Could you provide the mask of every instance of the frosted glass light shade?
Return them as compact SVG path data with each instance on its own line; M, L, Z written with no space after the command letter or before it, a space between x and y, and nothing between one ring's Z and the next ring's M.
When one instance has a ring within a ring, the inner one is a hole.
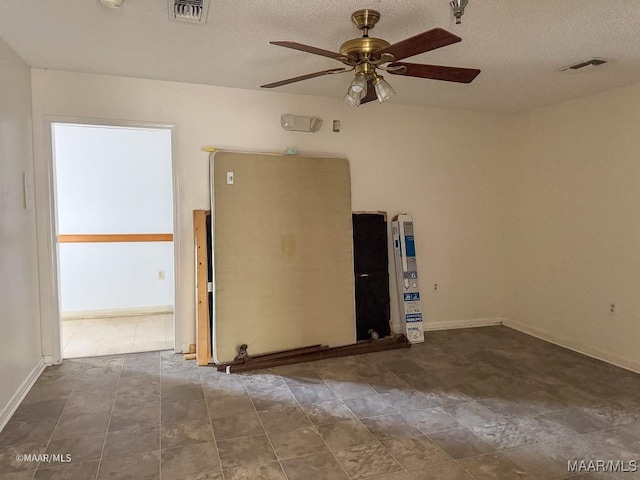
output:
M386 101L396 94L395 90L391 86L388 82L385 81L383 77L377 77L374 82L374 86L376 93L376 95L380 103Z

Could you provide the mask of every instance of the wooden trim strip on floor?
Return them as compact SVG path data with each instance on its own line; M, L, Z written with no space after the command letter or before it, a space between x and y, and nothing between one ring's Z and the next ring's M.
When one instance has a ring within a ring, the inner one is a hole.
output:
M319 345L255 356L248 359L215 365L218 371L229 373L235 373L260 369L265 369L292 364L366 353L371 353L400 348L410 348L411 344L403 333L399 335L378 340L367 340L340 347L328 347Z
M152 234L78 234L58 235L58 243L122 243L145 242L169 242L173 241L173 234L169 233L156 233Z

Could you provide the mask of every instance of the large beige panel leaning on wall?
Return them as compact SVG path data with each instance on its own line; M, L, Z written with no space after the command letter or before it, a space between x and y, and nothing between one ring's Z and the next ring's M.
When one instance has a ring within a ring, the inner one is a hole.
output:
M240 344L248 343L250 355L317 344L336 346L355 343L354 294L350 176L348 160L339 158L312 157L226 152L216 152L212 158L212 198L214 253L214 315L213 340L214 358L216 362L232 361ZM227 183L227 172L233 172L233 184Z

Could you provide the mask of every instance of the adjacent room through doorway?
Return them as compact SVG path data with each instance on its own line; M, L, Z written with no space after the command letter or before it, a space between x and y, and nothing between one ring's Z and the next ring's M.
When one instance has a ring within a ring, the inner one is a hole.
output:
M57 226L59 296L63 358L83 357L168 349L174 346L174 234L171 130L166 128L139 128L97 125L54 123L52 127L55 186L55 206Z

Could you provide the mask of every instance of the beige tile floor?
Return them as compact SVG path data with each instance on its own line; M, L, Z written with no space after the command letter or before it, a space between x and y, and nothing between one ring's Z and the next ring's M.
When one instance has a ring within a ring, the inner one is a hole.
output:
M569 462L610 461L616 464L640 460L640 375L598 361L500 326L483 328L429 332L424 343L405 349L324 360L226 376L211 366L200 367L169 351L66 360L44 371L0 435L0 480L561 480L639 480L640 472L603 472L578 474L569 468ZM69 460L16 458L19 454L69 455Z
M74 358L173 349L173 314L150 315L88 319L63 320L62 325L63 349L63 358Z

